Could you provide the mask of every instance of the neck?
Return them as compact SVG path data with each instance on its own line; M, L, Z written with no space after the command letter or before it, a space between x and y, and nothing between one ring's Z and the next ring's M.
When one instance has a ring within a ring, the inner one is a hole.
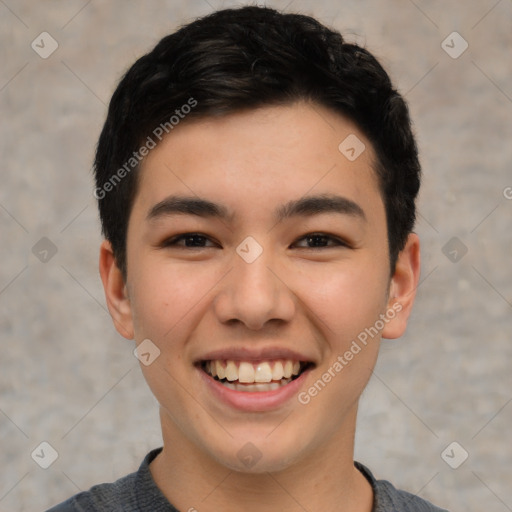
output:
M168 421L165 413L161 411L162 428L164 447L162 451L150 465L153 478L163 494L178 510L208 512L222 510L226 512L239 512L242 504L244 512L260 512L264 503L266 510L279 510L283 512L303 512L307 510L336 510L342 512L372 512L373 492L369 483L353 464L353 452L356 409L350 421L352 427L349 431L337 434L312 450L310 454L283 470L263 473L244 473L231 470L207 455L193 443L173 424Z

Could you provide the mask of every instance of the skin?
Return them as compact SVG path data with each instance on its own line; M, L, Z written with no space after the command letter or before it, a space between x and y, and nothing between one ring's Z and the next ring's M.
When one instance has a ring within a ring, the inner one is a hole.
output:
M164 450L149 466L156 483L170 502L180 510L219 511L259 511L264 503L266 510L297 511L310 510L371 511L373 495L370 485L353 464L354 435L358 400L373 371L381 338L397 338L403 334L414 299L420 268L419 238L411 233L390 277L385 210L372 164L375 157L370 143L351 121L317 104L296 103L286 106L260 108L215 119L184 121L146 157L128 228L126 283L118 269L109 242L102 243L100 254L100 271L110 312L120 334L139 343L148 338L162 351L150 366L141 366L146 381L159 402ZM294 397L277 409L264 412L241 411L216 400L199 377L194 362L209 350L239 346L264 348L274 346L295 349L316 363L300 390L305 391L349 349L356 336L396 304L402 309L306 406ZM360 205L365 217L335 213L292 217L276 223L271 215L276 207L288 201L319 194L338 194ZM171 194L198 196L226 206L233 216L222 220L182 214L147 220L148 210ZM352 163L337 148L349 134L355 134L366 146L366 150ZM201 247L165 246L165 240L182 233L199 233L209 238ZM252 236L264 250L253 263L246 263L235 250L247 236ZM236 453L249 441L262 453L259 462L247 469ZM344 240L347 246L328 241L326 247L314 248L303 237L311 233L326 233Z

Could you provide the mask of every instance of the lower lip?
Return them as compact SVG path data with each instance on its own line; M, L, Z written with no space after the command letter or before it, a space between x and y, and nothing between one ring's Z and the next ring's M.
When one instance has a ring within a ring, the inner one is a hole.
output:
M297 395L310 369L306 369L301 375L287 384L275 390L258 392L240 391L233 390L225 386L202 370L201 367L197 369L205 383L214 395L218 397L221 401L234 408L245 411L254 412L260 412L272 410L279 408L293 397Z

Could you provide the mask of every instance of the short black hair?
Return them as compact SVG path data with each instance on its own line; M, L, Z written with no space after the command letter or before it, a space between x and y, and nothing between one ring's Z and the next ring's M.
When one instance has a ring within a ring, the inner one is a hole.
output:
M94 166L96 189L103 235L111 242L116 262L126 280L127 273L126 244L128 221L137 189L137 171L145 154L182 119L213 117L266 106L290 104L302 100L315 102L343 115L354 122L372 144L377 160L374 164L386 212L390 266L393 273L398 256L415 224L415 199L419 190L421 169L407 105L376 58L366 49L356 44L346 42L339 32L328 28L312 17L301 14L285 13L268 7L247 6L238 8L219 10L180 27L177 31L161 39L154 49L137 60L124 75L111 99L106 120L98 142Z

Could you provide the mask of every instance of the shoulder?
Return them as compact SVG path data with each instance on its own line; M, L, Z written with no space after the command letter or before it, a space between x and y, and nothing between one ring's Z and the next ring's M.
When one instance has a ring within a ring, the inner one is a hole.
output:
M112 483L104 483L93 486L87 491L81 492L69 498L69 499L50 509L46 512L111 512L124 510L129 511L138 509L130 507L136 504L135 489L135 482L137 473L132 473Z
M423 499L415 495L405 491L396 489L391 483L385 480L378 480L376 485L377 489L376 512L392 511L417 512L448 512L444 509L442 509Z
M140 466L138 471L123 477L112 483L104 483L93 486L87 491L81 492L45 512L141 512L145 511L158 512L176 512L175 508L167 501L154 482L149 469L149 464L160 452L162 448L158 448L148 453Z
M370 470L360 463L355 462L356 466L368 480L372 486L374 493L374 508L373 512L448 512L413 494L405 491L396 489L388 480L376 480Z

